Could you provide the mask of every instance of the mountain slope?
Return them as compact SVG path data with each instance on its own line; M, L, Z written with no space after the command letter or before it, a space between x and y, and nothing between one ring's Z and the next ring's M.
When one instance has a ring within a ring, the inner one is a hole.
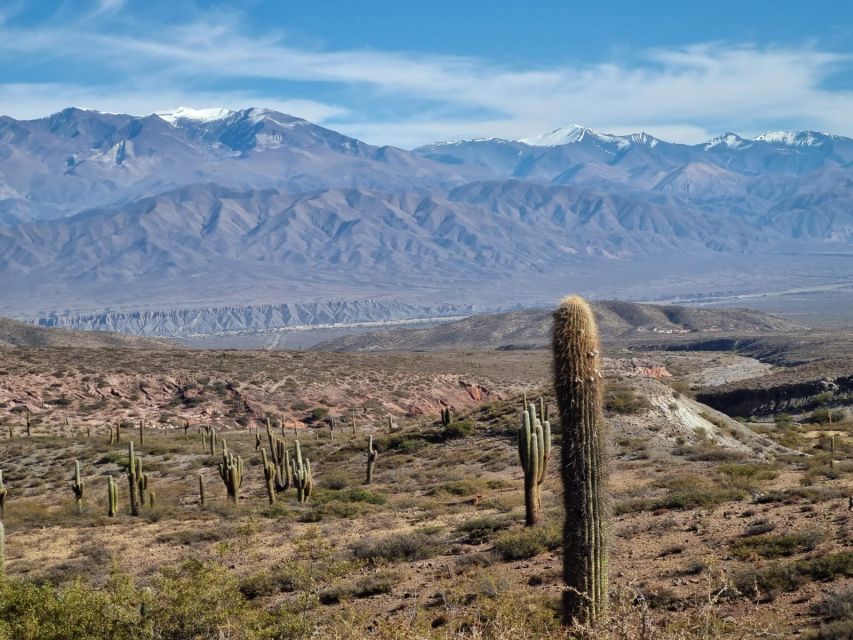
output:
M106 332L76 331L54 328L43 328L5 318L0 318L0 347L64 347L87 348L123 348L146 349L166 349L177 348L176 344L165 341Z
M676 145L642 134L614 137L577 126L528 141L481 140L436 144L411 152L391 147L376 147L296 117L264 109L177 110L140 117L71 109L35 121L0 118L0 313L73 326L104 326L124 330L172 326L176 318L203 317L209 327L270 328L266 319L243 322L245 308L298 309L269 316L314 316L310 304L342 309L341 323L348 320L350 303L370 310L369 317L398 318L399 309L463 308L472 305L498 310L542 302L569 288L597 295L650 299L660 295L757 292L801 286L835 286L850 279L853 230L853 140L814 132L771 133L749 141L729 133L703 145Z
M400 329L342 337L313 347L321 351L439 350L458 350L472 348L527 347L546 347L551 341L552 310L535 310L479 315L423 329ZM795 331L804 327L796 323L758 312L744 309L710 309L669 305L640 304L618 301L597 301L592 304L602 337L605 341L620 338L676 333L718 334L722 332L754 333Z

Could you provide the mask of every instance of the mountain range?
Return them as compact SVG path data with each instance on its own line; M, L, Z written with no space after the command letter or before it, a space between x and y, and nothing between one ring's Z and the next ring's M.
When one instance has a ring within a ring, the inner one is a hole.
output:
M461 315L475 308L503 309L538 304L570 289L598 297L736 294L800 287L850 286L853 227L853 139L815 132L779 132L745 139L730 133L700 145L671 144L643 133L617 137L575 125L525 140L484 139L437 143L412 150L373 146L299 118L266 109L179 109L141 117L70 108L46 118L24 121L0 116L0 313L43 324L169 334L182 314L206 317L205 326L257 329L259 323L302 323L306 317L353 322L424 314ZM152 314L173 314L172 320L139 323Z

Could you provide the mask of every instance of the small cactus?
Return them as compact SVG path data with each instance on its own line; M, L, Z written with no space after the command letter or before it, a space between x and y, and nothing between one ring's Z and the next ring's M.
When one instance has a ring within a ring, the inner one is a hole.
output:
M301 503L307 502L310 497L313 486L313 480L310 461L307 457L303 460L300 447L299 442L295 440L295 457L291 462L292 468L293 482L297 491L297 501Z
M517 431L519 456L524 475L525 510L526 515L525 522L526 526L532 526L536 524L541 506L541 487L546 476L547 466L551 450L551 430L549 421L540 421L536 414L535 404L530 403L527 410L523 414L522 425Z
M76 508L78 514L82 514L83 510L84 480L83 482L80 472L80 465L79 461L75 461L75 469L74 476L71 487L75 496Z
M4 484L3 479L3 473L0 469L0 520L4 519L5 513L5 504L8 491Z
M118 509L118 494L117 485L114 480L113 476L108 476L108 517L115 517Z
M145 447L145 423L142 419L139 424L139 429L140 447Z
M275 503L276 499L275 482L277 473L276 466L273 462L268 461L267 455L265 449L261 449L262 464L269 504L271 505Z
M225 484L229 501L235 504L239 501L239 490L242 484L243 472L243 459L240 457L226 451L222 451L222 461L218 466L220 476Z
M261 449L261 439L259 430L256 426L255 431L255 451L257 451Z
M31 415L28 410L26 417L26 430L27 436L28 438L32 436L31 429Z
M371 484L373 475L374 464L379 454L373 447L373 436L371 435L369 439L367 454L367 469L366 484Z
M453 419L453 415L451 409L447 407L441 410L441 419L442 425L446 428L452 423Z
M184 440L187 440L189 437L188 432L189 434L190 424L189 420L185 420L183 427L184 436Z
M5 572L5 528L2 521L0 521L0 575L3 575Z

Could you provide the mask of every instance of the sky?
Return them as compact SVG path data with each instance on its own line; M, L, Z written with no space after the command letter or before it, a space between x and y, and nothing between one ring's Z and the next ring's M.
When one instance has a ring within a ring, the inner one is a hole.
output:
M526 138L576 123L604 132L623 134L642 131L673 142L698 143L729 131L750 137L769 130L812 129L853 136L853 2L836 0L641 1L499 0L251 0L224 2L197 0L0 0L0 114L20 118L39 118L69 106L140 115L178 107L266 107L289 113L370 142L410 148L433 141L481 137Z

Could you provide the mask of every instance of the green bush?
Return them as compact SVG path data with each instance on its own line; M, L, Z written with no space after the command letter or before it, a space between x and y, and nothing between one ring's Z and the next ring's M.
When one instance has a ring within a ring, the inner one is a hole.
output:
M839 577L848 577L853 576L853 553L849 551L826 555L816 558L797 561L784 564L777 564L762 568L746 570L735 577L734 584L739 591L750 596L754 595L756 587L760 592L771 594L779 592L792 591L810 581L826 581L833 580Z
M509 561L530 558L549 550L558 549L562 542L559 530L556 526L543 526L539 527L527 527L523 529L504 533L495 541L495 549L505 561Z
M795 554L813 550L821 537L815 532L803 532L791 534L781 535L760 534L737 540L731 544L730 549L733 556L742 560L749 560L757 557L768 559L791 556Z
M443 546L422 531L408 534L400 533L391 535L378 539L372 537L363 539L356 543L353 548L353 555L358 559L366 560L374 562L381 560L391 562L411 561L427 559L440 553Z

